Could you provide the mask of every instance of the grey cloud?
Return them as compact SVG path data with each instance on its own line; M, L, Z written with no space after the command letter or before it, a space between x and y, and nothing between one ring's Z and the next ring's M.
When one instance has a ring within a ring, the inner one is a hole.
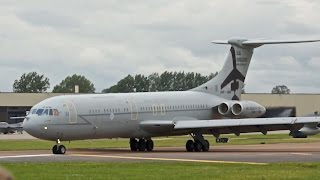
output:
M35 11L26 11L18 14L18 18L19 17L23 20L33 25L40 26L48 26L60 28L61 27L78 27L80 26L80 22L75 18L70 18L72 17L57 14L49 11L42 10L39 10Z
M0 76L4 77L8 74L12 74L11 78L1 80L0 91L11 91L13 80L17 78L24 72L37 71L49 76L52 87L68 75L76 73L85 75L95 84L97 91L112 85L128 74L141 73L147 75L152 72L156 71L160 73L166 70L197 71L204 74L220 71L230 46L212 45L210 41L216 39L226 39L236 36L252 38L295 39L320 37L320 31L312 31L319 27L314 22L320 22L319 3L310 1L236 1L231 8L229 2L221 1L138 1L119 1L115 0L105 1L96 0L90 1L11 1L4 2L0 8ZM319 43L294 45L274 45L266 46L256 49L248 74L246 85L247 92L269 92L273 86L282 83L287 83L293 88L293 92L312 91L319 89L317 85L320 74L315 70L317 65L317 57L320 57ZM292 61L282 60L291 57Z

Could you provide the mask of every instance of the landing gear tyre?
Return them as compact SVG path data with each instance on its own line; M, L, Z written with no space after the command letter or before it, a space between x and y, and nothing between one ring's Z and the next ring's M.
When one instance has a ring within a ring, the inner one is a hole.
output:
M153 150L154 146L154 144L152 140L147 140L146 143L146 150L150 152L151 151Z
M208 140L204 140L204 144L202 146L202 150L203 152L207 152L209 150L210 144L209 146L209 141Z
M194 149L194 142L192 140L188 140L186 144L186 149L188 152L192 152Z
M131 151L137 151L138 149L138 144L137 140L133 139L134 140L130 140L130 147Z
M63 145L54 145L52 149L53 154L65 154L66 152L66 147Z
M196 152L200 152L202 150L202 146L200 142L199 141L195 141L194 144L194 151Z
M138 150L141 151L145 151L146 149L146 143L144 139L140 139L138 143Z
M54 154L58 154L58 146L56 145L54 145L52 149L52 153Z
M65 154L66 153L66 149L64 145L60 145L58 148L59 155L60 154Z

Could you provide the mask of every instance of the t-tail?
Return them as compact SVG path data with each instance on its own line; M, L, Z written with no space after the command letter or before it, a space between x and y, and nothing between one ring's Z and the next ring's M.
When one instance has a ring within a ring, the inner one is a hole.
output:
M226 41L213 41L213 43L218 44L230 44L231 46L230 50L227 57L226 61L221 71L214 78L207 82L191 90L192 91L196 91L208 93L222 97L226 99L233 100L240 100L241 96L242 88L244 87L244 83L254 49L261 46L265 44L276 44L293 43L297 43L316 42L320 40L250 40L244 39L237 38Z

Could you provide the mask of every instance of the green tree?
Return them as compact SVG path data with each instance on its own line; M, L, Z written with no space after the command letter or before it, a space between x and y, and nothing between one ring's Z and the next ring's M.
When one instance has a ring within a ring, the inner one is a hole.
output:
M149 91L152 92L159 91L161 89L161 85L160 83L161 81L158 73L152 73L152 74L148 76L149 84Z
M285 85L278 85L274 87L271 92L273 94L290 94L290 89Z
M159 91L172 91L173 87L173 84L174 76L172 72L164 71L166 72L163 72L160 76L160 86Z
M200 73L196 73L195 76L195 85L194 83L195 87L199 86L204 83L207 82L208 78L206 76L202 76Z
M149 82L148 78L143 75L139 74L137 75L135 75L134 80L134 85L136 92L147 92L149 89Z
M67 76L60 84L55 86L52 92L55 93L74 93L75 91L75 85L78 85L79 87L79 93L94 93L95 91L94 84L85 77L80 75L75 74L71 76Z
M193 73L175 72L171 72L165 71L159 77L159 73L153 73L146 77L142 75L138 74L133 77L129 75L118 82L118 84L111 87L103 90L102 93L132 92L136 91L137 92L144 92L148 91L152 92L157 91L177 91L188 90L200 85L215 77L219 73L212 73L207 76L203 76L199 73Z
M195 87L195 76L193 72L189 73L186 73L185 78L185 88L187 89L191 89Z
M183 72L174 72L173 90L174 89L176 91L182 91L186 89L185 82L185 73Z
M102 93L119 93L118 86L116 85L111 86L110 88L104 89L103 88Z
M13 86L13 90L14 92L23 93L35 93L46 92L47 90L50 86L49 79L43 75L40 75L35 72L31 72L27 74L25 72L20 78L20 80L15 80Z
M130 75L128 75L117 83L117 88L118 92L124 93L133 92L135 91L135 86L134 88L135 82L134 78Z

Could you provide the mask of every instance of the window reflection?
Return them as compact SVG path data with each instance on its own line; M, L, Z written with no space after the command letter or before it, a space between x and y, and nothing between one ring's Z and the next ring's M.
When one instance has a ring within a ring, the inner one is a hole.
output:
M46 108L44 109L33 109L31 113L32 114L37 114L39 116L59 116L59 111L56 109Z
M42 114L44 110L45 109L38 109L36 113L36 114L40 116L41 114L42 116Z

